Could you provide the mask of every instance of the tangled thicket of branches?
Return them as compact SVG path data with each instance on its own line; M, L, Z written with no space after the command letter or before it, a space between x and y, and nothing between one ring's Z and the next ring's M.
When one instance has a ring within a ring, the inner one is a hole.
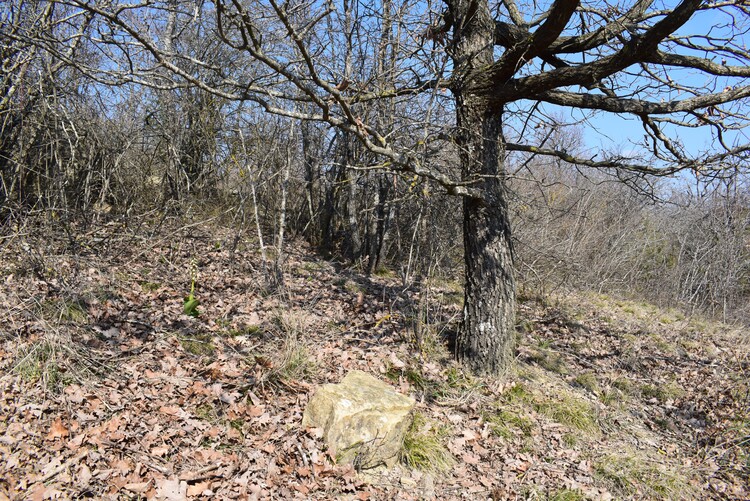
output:
M659 197L649 196L605 179L585 176L569 165L547 165L528 168L514 180L516 233L519 241L520 271L528 290L541 292L583 287L599 291L644 298L660 304L708 314L729 321L750 322L750 275L750 193L747 178L737 177L711 181L690 186L683 182L665 184L658 188Z

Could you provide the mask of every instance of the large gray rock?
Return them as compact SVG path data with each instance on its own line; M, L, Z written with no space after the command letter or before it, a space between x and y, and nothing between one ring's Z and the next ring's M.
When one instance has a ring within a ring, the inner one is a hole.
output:
M328 384L321 387L313 396L305 409L302 425L306 427L317 427L323 430L325 441L339 462L352 463L359 469L366 469L384 465L391 467L396 461L406 433L411 423L411 411L415 404L414 399L399 394L386 384L372 376L361 371L356 370L351 372L338 384Z

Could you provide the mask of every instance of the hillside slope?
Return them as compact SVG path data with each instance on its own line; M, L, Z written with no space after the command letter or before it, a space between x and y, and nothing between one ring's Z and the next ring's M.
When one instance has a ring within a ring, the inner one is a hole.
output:
M647 305L590 294L520 301L520 345L517 366L501 379L471 377L451 360L447 346L460 314L461 289L451 282L429 281L404 288L394 275L367 277L319 258L303 244L293 243L285 263L284 287L267 288L257 245L225 228L206 223L144 227L136 231L115 224L80 234L73 255L69 239L23 228L5 240L0 261L5 284L0 294L0 390L0 499L92 498L103 499L332 499L750 499L749 334L723 325L692 319ZM404 464L391 472L358 473L350 466L336 465L313 430L300 429L301 412L317 385L337 381L354 368L370 372L417 398L417 420L404 453ZM182 306L195 277L199 316L186 316Z

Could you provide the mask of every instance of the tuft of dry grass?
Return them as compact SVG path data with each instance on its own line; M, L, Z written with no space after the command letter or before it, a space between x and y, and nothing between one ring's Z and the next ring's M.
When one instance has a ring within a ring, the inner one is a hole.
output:
M12 372L19 375L28 382L33 383L39 382L44 389L57 392L73 382L80 384L93 377L97 377L111 369L95 353L73 340L69 331L50 325L48 330L38 338L32 341L22 343L17 346Z
M400 459L402 463L411 468L428 471L439 472L445 472L451 469L455 463L455 459L443 443L448 433L445 427L434 422L429 421L420 412L414 414L412 423L404 439L404 443L400 452Z
M682 470L663 459L656 460L639 451L631 450L623 450L616 454L608 454L597 458L594 462L594 471L596 476L611 486L614 492L624 497L632 497L652 499L694 499L696 494L695 490L689 482L689 476Z
M304 342L306 329L309 328L310 320L302 312L278 312L274 319L281 341L276 343L272 352L269 356L268 371L264 373L263 377L259 383L284 386L297 381L303 381L311 378L317 373L317 366L309 348Z

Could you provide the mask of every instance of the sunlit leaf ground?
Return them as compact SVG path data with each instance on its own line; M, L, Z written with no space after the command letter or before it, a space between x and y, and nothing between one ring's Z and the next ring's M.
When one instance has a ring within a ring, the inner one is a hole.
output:
M750 443L748 334L744 331L633 301L586 293L527 299L519 305L520 346L516 366L501 378L477 378L463 372L450 358L448 347L460 313L460 286L448 280L424 280L407 288L387 269L369 278L319 257L302 243L290 243L282 288L267 287L257 243L244 239L233 249L234 231L214 224L197 224L185 229L175 222L156 227L147 222L136 230L115 224L81 232L73 253L68 238L50 230L20 231L2 251L0 303L0 399L0 499L297 499L749 499ZM355 368L370 372L416 398L422 437L411 441L402 465L392 471L358 472L351 466L336 464L315 431L300 428L303 408L318 384L339 381L347 371ZM199 316L186 316L183 306L195 275ZM438 466L422 458L440 458Z

